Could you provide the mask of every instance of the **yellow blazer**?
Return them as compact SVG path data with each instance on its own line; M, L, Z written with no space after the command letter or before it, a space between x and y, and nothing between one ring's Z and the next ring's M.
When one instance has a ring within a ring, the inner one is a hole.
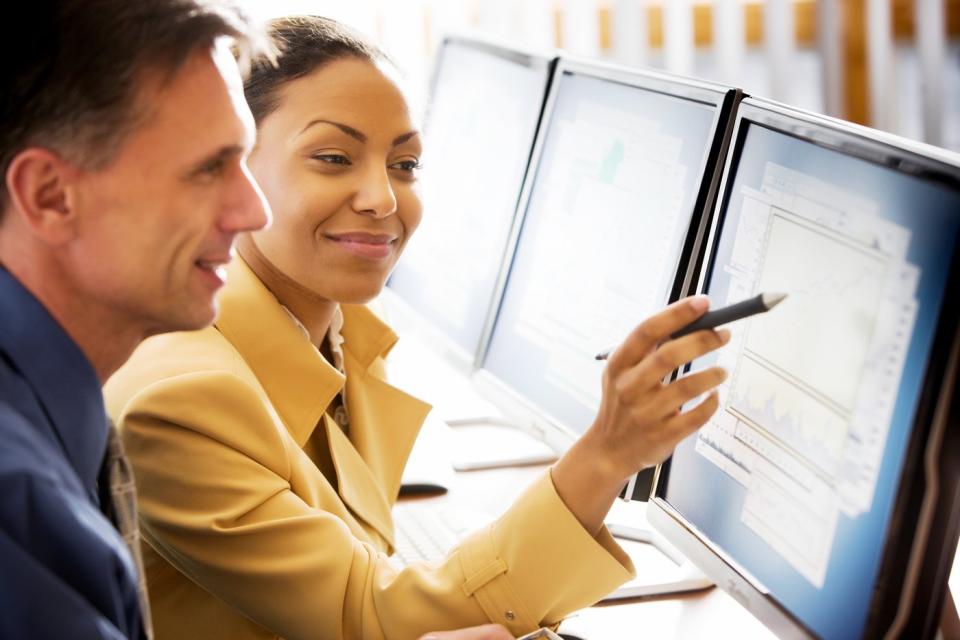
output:
M429 407L385 382L384 358L397 338L372 312L361 306L344 306L344 377L324 359L257 277L237 258L231 266L216 325L203 331L159 336L146 341L105 387L108 409L121 429L137 478L146 570L157 638L412 639L429 630L456 628L495 621L520 635L594 602L634 574L631 563L605 530L595 539L588 534L563 504L546 473L497 522L465 539L444 561L395 570L386 559L394 537L390 511L398 493L402 470ZM344 383L350 423L349 438L325 411Z

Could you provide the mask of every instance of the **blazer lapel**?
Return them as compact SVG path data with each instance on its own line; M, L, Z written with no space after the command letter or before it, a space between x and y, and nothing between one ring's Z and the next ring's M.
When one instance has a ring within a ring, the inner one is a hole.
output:
M323 419L332 458L337 475L339 494L354 514L376 529L392 547L394 542L391 508L397 499L403 470L421 426L432 407L393 387L377 375L353 375L347 356L347 394L350 413L349 439L335 422L326 414Z
M330 452L337 476L338 491L341 498L355 515L377 531L392 548L394 543L394 532L389 503L380 485L367 464L341 429L329 416L325 415L323 419L323 425L326 430Z
M344 376L325 360L262 283L240 258L230 264L229 282L220 296L221 312L215 326L235 346L258 379L297 445L303 447L316 427L325 428L330 454L337 475L339 495L356 516L373 528L392 546L393 530L390 508L397 498L403 469L430 406L387 384L383 358L397 341L395 333L363 305L341 305L344 317L343 345L347 406L350 418L349 436L324 412L344 384Z
M327 362L272 294L240 258L235 258L228 267L228 283L219 297L220 313L214 325L234 346L257 378L286 427L298 445L302 448L318 424L326 409L343 385L343 375Z
M388 384L381 376L369 375L361 381L354 381L348 373L347 380L347 390L350 407L350 438L355 448L372 470L390 503L394 503L398 496L402 474L411 450L424 420L431 409L430 405L419 400Z
M390 385L386 380L385 358L398 339L396 334L365 306L353 305L342 305L344 316L344 349L346 376L346 391L350 414L350 439L359 453L373 471L391 504L397 499L401 477L412 447L431 406Z

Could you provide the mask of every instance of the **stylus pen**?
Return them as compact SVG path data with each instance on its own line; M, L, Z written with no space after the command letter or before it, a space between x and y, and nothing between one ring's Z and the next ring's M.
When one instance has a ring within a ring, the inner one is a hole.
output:
M695 321L673 333L670 338L675 339L700 330L712 329L722 325L770 310L787 297L785 293L764 293L743 301L706 313ZM627 502L631 501L638 475L634 474L629 480L623 492L621 499ZM594 356L598 360L606 360L612 351L611 349Z
M784 293L763 293L749 299L715 310L709 311L696 320L670 335L670 339L676 339L699 330L712 329L722 325L754 315L768 311L774 307L788 296ZM596 355L595 360L607 360L613 349L609 349Z

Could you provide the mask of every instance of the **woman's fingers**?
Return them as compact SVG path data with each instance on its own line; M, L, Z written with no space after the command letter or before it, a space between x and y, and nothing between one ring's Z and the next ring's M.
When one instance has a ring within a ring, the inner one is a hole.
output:
M727 379L727 372L719 367L713 367L682 377L665 386L657 395L656 399L650 403L648 410L651 415L665 419L669 419L677 415L679 408L694 399L722 384Z
M614 381L617 393L622 400L628 402L637 402L645 395L658 389L667 375L691 361L708 353L726 344L730 338L729 330L722 329L717 331L699 331L661 345L630 370L621 372Z
M692 408L679 414L667 421L666 430L673 442L671 449L675 447L678 443L704 425L716 411L719 406L719 397L717 392L713 391L699 404Z
M709 308L709 300L704 296L696 296L681 300L672 304L659 313L649 318L636 327L608 359L608 367L616 371L623 370L634 366L644 358L658 344L668 339L671 334L697 319Z
M669 455L677 442L706 421L718 405L715 393L694 408L681 412L679 408L723 383L727 375L720 367L711 367L667 383L662 382L672 371L729 343L730 333L726 329L698 331L674 340L668 336L701 315L708 305L704 297L685 299L638 326L611 359L604 373L601 404L595 421L588 431L587 445L595 448L591 455L603 457L608 468L626 475L646 466L659 463Z
M652 354L637 365L637 384L649 388L657 385L667 375L692 361L709 353L727 344L730 339L730 331L725 329L698 331L675 340L671 340L659 346Z

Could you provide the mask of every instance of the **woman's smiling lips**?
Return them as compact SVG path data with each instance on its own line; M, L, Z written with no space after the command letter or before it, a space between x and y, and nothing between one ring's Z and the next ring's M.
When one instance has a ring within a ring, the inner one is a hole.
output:
M339 247L350 254L360 257L373 260L381 260L389 257L392 253L397 236L386 234L375 234L364 232L347 232L343 233L328 233L323 236L334 243Z

